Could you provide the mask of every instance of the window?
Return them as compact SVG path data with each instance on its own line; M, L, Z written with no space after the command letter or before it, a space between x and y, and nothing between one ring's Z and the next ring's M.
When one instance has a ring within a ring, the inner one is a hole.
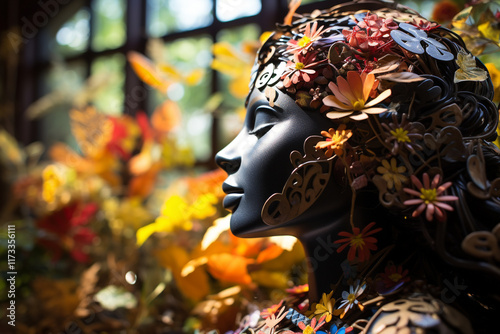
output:
M140 2L129 0L80 0L61 7L60 12L49 22L36 46L39 57L34 59L37 87L35 95L40 96L51 93L50 103L38 105L31 113L38 115L38 131L31 134L29 141L42 140L48 147L58 140L76 146L70 130L68 112L74 102L93 104L99 112L115 116L125 114L133 115L140 110L144 110L149 114L166 99L175 101L183 112L183 122L178 132L179 139L193 150L197 165L212 168L216 167L213 159L217 151L233 138L242 121L243 110L239 115L233 111L242 109L246 92L236 79L217 72L211 68L213 45L220 42L227 43L236 50L240 50L243 43L257 40L262 31L273 29L275 22L281 21L288 10L286 0L145 0ZM128 51L136 51L150 58L157 58L172 66L182 74L197 69L203 70L205 74L197 85L188 85L182 81L171 84L165 94L161 94L143 84L131 69L126 57ZM308 4L317 5L328 1L304 1L304 11L308 10ZM219 102L212 111L206 103L215 97ZM253 58L252 53L240 56ZM230 92L238 89L236 96Z

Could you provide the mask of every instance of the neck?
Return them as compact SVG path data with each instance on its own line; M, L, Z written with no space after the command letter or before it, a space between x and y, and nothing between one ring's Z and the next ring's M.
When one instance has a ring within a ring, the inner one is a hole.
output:
M333 285L337 284L342 275L341 263L346 259L345 252L342 254L337 253L337 248L334 241L339 239L338 232L345 230L350 230L349 223L349 215L346 215L333 222L331 220L322 224L321 228L314 229L300 235L299 239L303 246L306 254L309 289L309 297L311 301L318 301L321 297L323 293L328 293L333 289Z

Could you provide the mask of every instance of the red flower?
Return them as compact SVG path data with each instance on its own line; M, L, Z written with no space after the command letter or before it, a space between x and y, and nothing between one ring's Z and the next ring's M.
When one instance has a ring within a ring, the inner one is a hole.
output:
M353 233L346 232L344 231L339 233L339 236L345 237L347 238L336 240L334 243L338 244L345 243L337 249L338 254L345 249L350 244L350 248L347 257L348 261L353 261L357 257L360 262L363 262L368 260L370 256L370 251L378 249L376 245L378 239L370 236L382 230L382 228L377 228L370 231L370 229L376 224L373 222L364 227L361 233L359 228L355 227L353 229Z
M404 271L401 265L397 266L393 264L388 264L385 269L385 272L380 275L382 276L380 276L383 281L386 288L390 288L395 286L396 285L401 282L407 282L411 279L407 276L409 270L405 269Z
M63 251L68 251L73 259L79 262L86 262L90 259L85 248L92 243L96 236L92 230L83 226L88 224L95 214L98 208L97 204L94 203L82 204L75 202L43 218L36 223L40 230L44 230L45 234L37 241L42 245L53 252L53 257L55 261L61 256Z

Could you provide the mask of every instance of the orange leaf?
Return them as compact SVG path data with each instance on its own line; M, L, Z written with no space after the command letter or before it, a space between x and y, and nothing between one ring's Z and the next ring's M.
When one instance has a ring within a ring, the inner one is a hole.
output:
M241 256L224 253L222 254L215 254L210 256L207 263L210 274L217 279L228 282L240 284L250 284L252 281L247 269L247 265L254 262L252 259L248 259Z
M161 163L154 163L148 171L143 174L137 176L132 179L129 184L128 191L128 196L133 197L137 196L143 198L148 196L154 187L157 180L157 175L161 169Z
M189 260L189 255L183 248L175 246L171 246L155 252L155 255L162 266L170 269L174 277L176 284L184 295L194 300L199 301L207 295L209 291L208 277L202 268L195 268L190 274L185 277L182 277L181 272L183 267Z
M142 81L163 93L166 91L170 84L157 70L152 62L147 58L139 53L130 50L127 54L127 58L135 72Z
M168 132L180 124L181 120L181 111L177 103L173 101L167 100L156 108L151 118L151 122L154 129L160 132Z
M260 264L261 263L271 260L277 257L282 254L283 250L284 249L275 244L271 244L271 245L259 253L256 262Z

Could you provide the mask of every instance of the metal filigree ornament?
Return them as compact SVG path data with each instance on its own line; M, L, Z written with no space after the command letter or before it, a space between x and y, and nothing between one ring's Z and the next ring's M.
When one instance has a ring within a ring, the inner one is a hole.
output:
M412 25L406 23L402 23L398 27L403 30L395 30L391 31L391 36L398 45L411 52L417 54L422 54L426 53L433 58L442 61L450 61L456 58L452 53L447 51L447 47L443 44L434 39L429 37L426 32Z
M433 333L456 333L469 334L473 333L470 323L465 316L453 308L436 299L426 295L417 295L402 299L396 300L381 307L369 321L363 332L369 334L424 333L424 330L428 330Z
M312 136L307 138L304 144L304 157L299 151L293 151L290 155L290 159L294 169L288 179L281 193L275 193L264 204L261 214L262 220L269 225L278 225L289 221L297 217L306 211L319 197L326 187L331 176L336 155L332 157L327 158L322 150L316 150L315 145L324 138L318 136Z

